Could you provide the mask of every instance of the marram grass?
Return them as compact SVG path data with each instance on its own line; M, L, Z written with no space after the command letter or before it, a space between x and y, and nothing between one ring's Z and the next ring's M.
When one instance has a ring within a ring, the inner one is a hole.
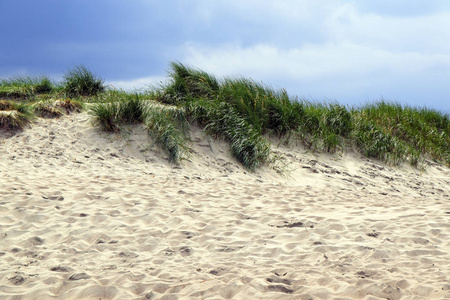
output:
M177 164L182 160L189 157L189 149L187 139L187 130L186 126L187 124L183 113L180 109L176 109L158 106L159 105L149 105L147 108L144 124L148 131L150 136L154 138L159 147L168 155L168 161Z
M450 119L448 114L431 109L412 107L382 100L374 103L356 107L350 107L335 103L317 103L291 97L284 89L275 89L265 84L244 78L228 78L220 79L204 71L173 61L169 75L169 82L140 93L135 93L106 89L101 78L96 76L82 64L66 72L63 82L56 84L47 77L18 77L0 80L0 99L1 127L11 129L22 128L28 124L34 115L45 117L56 117L65 112L81 109L81 103L86 102L94 124L107 131L119 132L123 125L137 123L146 127L150 135L166 154L171 162L176 163L189 156L189 125L195 121L209 134L228 142L233 156L247 169L252 170L270 162L270 144L267 137L274 136L283 141L295 140L314 151L336 152L357 151L366 156L382 160L389 164L399 165L406 162L414 166L419 166L430 159L450 166Z
M88 96L93 96L97 95L105 90L103 79L93 74L86 66L82 65L78 65L71 69L66 72L64 76L63 88L64 92L67 97Z
M111 91L99 97L89 108L89 113L92 115L94 124L100 126L103 130L113 132L118 132L123 125L138 123L143 124L147 129L150 136L154 138L156 143L168 156L169 161L176 164L189 156L189 148L187 142L187 122L184 116L183 110L177 107L163 106L150 100L145 100L138 94L129 94L119 91Z
M48 94L57 91L57 86L46 76L37 76L33 77L29 76L18 76L13 78L5 79L0 79L0 97L6 98L23 99L29 99L34 97L40 94Z
M186 112L190 117L192 121L196 121L205 128L208 133L222 138L227 141L230 145L232 155L245 167L250 170L254 170L267 162L270 152L270 147L267 141L254 126L238 113L232 105L222 102L215 102L202 99L190 101L186 108Z
M22 129L31 123L34 116L31 110L29 105L23 103L19 103L12 101L0 100L0 129L13 131Z
M56 99L42 100L38 101L31 105L36 115L43 118L57 118L67 113L75 112L79 112L82 108L82 103L76 100L68 98L69 99L54 100Z
M100 95L96 99L93 104L90 105L88 111L92 116L94 125L99 125L106 131L115 132L120 130L120 126L125 124L142 123L145 117L145 102L141 99L139 94L128 94L122 91L117 91L113 90Z
M172 80L156 92L156 97L160 102L174 104L185 109L188 117L202 125L210 132L225 139L229 142L234 156L247 168L254 169L267 161L269 147L263 136L271 135L295 137L306 146L314 150L330 152L344 151L348 149L354 149L366 156L379 159L391 164L397 165L406 161L415 166L429 158L450 165L450 126L449 115L434 110L417 108L382 101L360 107L348 107L335 103L314 103L290 97L285 90L275 90L268 86L250 79L228 78L220 81L215 77L203 71L177 63L171 63L172 70L168 73Z

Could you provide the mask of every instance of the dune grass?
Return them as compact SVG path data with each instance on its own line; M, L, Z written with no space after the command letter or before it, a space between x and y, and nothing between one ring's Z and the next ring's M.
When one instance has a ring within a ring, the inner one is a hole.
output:
M357 151L366 156L382 160L389 164L398 165L406 162L417 167L429 159L450 165L450 115L432 109L412 107L382 100L374 103L356 107L350 107L335 103L320 103L307 101L290 96L285 89L275 89L267 85L244 78L228 78L220 79L199 69L188 67L178 62L171 62L170 82L140 93L130 93L105 88L102 78L96 76L82 64L66 72L63 83L53 83L48 77L18 77L0 80L0 97L7 98L12 101L0 100L1 121L3 128L21 128L32 119L33 114L44 117L57 117L65 111L81 109L81 102L92 102L87 106L94 124L109 132L118 132L125 124L141 124L146 127L150 135L168 156L169 161L176 163L189 156L189 125L195 121L209 134L227 141L230 145L231 154L247 169L252 170L270 162L270 145L268 137L275 137L283 141L295 140L313 151L336 152ZM31 100L32 104L20 100Z
M0 100L0 129L4 129L13 131L22 129L29 124L33 120L34 116L30 107L30 105L23 103L19 103L14 101Z
M186 113L191 121L197 121L208 133L221 138L230 143L231 153L242 165L250 170L254 170L260 166L266 163L270 153L270 146L268 142L253 125L244 118L240 116L236 109L228 103L211 101L199 98L199 99L190 101L185 107Z
M148 130L150 136L154 138L156 142L168 156L168 161L177 164L183 159L186 159L190 156L188 144L188 124L185 118L183 110L178 108L164 107L156 105L148 105L146 113L146 117L144 122L145 126Z
M56 99L52 98L47 100L41 100L34 102L31 106L35 114L40 117L45 118L57 118L67 113L76 112L80 112L83 106L81 102L77 100L71 99L70 98L66 99L54 100Z
M92 116L94 125L100 126L103 130L111 132L120 132L122 125L133 124L143 124L147 129L150 136L154 138L156 143L168 156L169 161L176 164L189 156L188 137L188 124L182 109L175 107L167 106L163 106L150 100L145 100L140 94L129 94L122 91L108 91L97 98L95 102L89 107L89 112Z
M428 158L450 165L450 128L449 115L431 109L417 108L382 101L360 107L348 107L335 103L315 103L290 97L285 90L276 90L266 85L243 78L226 78L222 81L203 71L185 66L178 62L173 62L169 74L171 80L166 86L162 86L155 94L158 101L183 107L191 121L198 121L207 131L228 141L233 155L246 167L252 170L267 162L270 146L265 137L269 135L280 137L294 137L311 149L333 153L350 149L354 149L366 156L382 160L390 164L399 165L407 161L414 167Z
M129 94L122 91L112 90L96 96L93 104L89 108L89 112L93 117L94 124L102 127L104 131L116 132L120 131L120 126L126 124L141 123L144 121L145 111L145 105L139 94Z
M103 79L93 74L86 66L82 65L78 65L71 69L66 72L64 76L63 87L64 92L67 97L88 96L93 96L97 95L105 90Z
M17 76L12 78L6 79L0 79L0 97L5 98L12 98L17 99L19 98L28 99L32 98L37 95L42 94L48 94L56 91L59 88L46 76L37 76L33 77L29 76Z

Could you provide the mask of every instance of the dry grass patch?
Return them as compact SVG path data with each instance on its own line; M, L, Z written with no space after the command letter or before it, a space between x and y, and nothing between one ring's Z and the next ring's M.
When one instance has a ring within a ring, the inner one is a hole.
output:
M70 99L64 99L66 100L46 101L41 101L35 104L34 105L34 111L39 117L48 118L57 118L61 116L66 113L77 112L81 111L82 106L80 102L74 101Z
M23 129L26 125L30 123L30 118L25 114L18 112L20 111L14 110L0 110L0 129L11 130L18 130Z
M0 100L0 111L3 111L14 110L14 106L10 101L4 100Z

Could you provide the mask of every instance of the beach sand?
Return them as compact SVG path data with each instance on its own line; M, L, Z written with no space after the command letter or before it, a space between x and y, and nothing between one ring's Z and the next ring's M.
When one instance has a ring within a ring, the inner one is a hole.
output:
M86 113L66 115L60 119L39 119L29 128L12 136L6 132L0 132L0 299L337 299L450 299L450 169L433 162L423 171L406 166L391 167L356 153L346 153L340 156L314 153L296 145L284 146L273 143L272 148L279 157L278 168L265 167L254 173L245 170L231 157L226 143L211 140L194 127L192 131L192 156L179 166L170 165L140 126L125 127L120 134L106 134L93 127Z

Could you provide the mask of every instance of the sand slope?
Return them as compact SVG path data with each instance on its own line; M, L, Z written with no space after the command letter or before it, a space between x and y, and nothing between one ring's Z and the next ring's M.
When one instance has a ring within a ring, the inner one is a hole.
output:
M11 137L8 133L0 133L0 299L450 299L450 169L436 164L430 165L425 173L408 167L392 168L352 153L339 157L313 154L299 147L274 146L275 152L282 157L290 176L281 177L275 170L267 168L251 174L230 158L226 144L210 141L197 130L193 131L192 157L180 167L171 166L139 126L127 128L119 135L107 135L92 127L86 113L66 116L58 120L39 120L30 128Z

